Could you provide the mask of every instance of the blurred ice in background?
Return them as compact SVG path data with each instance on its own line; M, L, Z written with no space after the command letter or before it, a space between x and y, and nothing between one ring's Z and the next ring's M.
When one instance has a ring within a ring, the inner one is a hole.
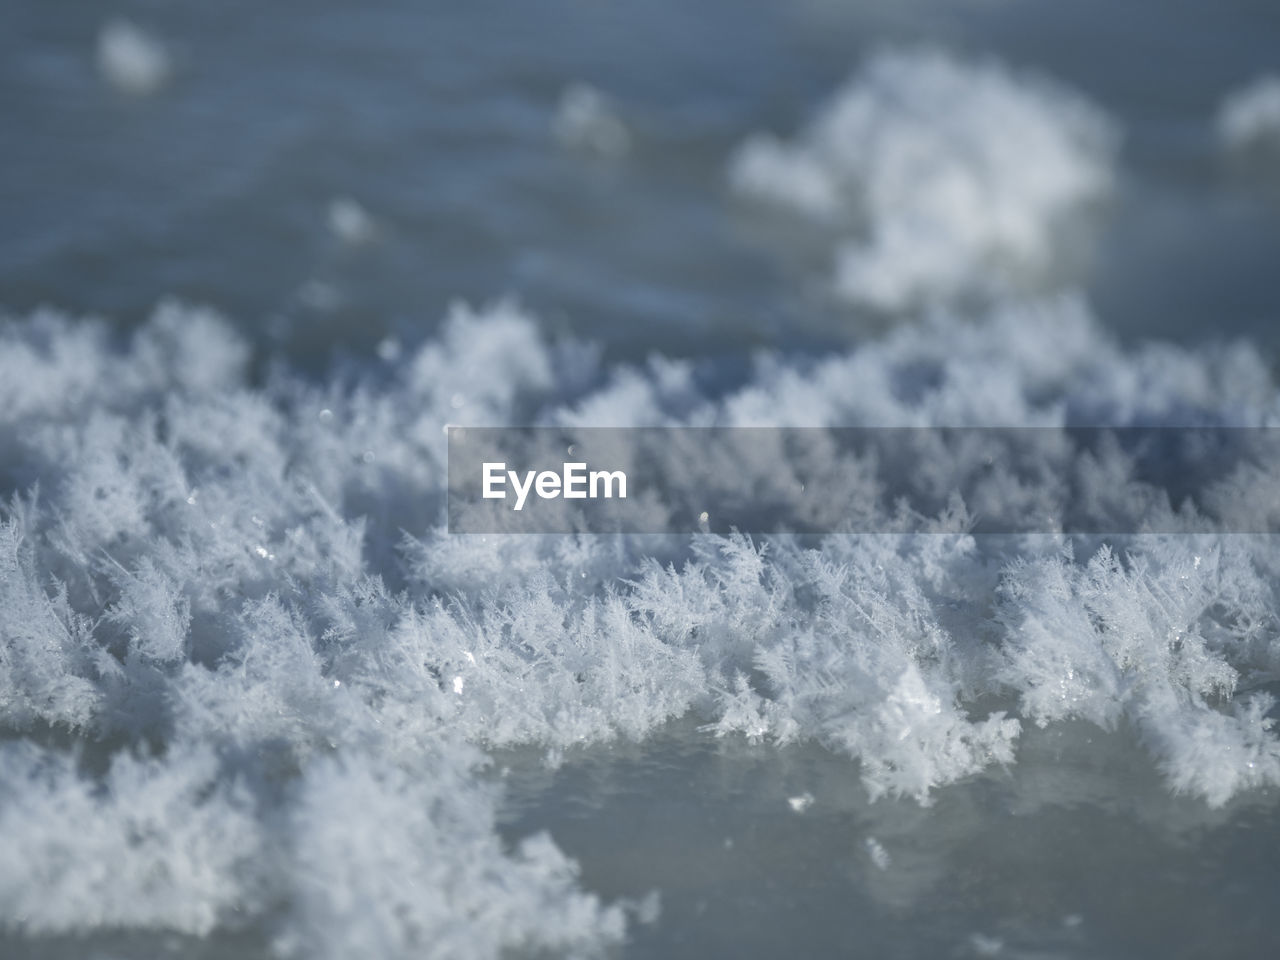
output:
M1218 116L1218 128L1224 143L1231 148L1240 149L1269 144L1274 148L1280 140L1280 76L1263 76L1229 94L1221 105Z
M104 78L123 93L144 95L156 92L169 77L172 67L169 55L161 41L136 26L128 20L114 19L103 26L98 39L98 64Z
M806 216L855 232L857 239L844 239L835 250L835 293L849 300L897 311L922 303L949 303L967 291L1009 296L1022 276L1032 282L1060 260L1053 239L1069 216L1107 192L1115 136L1104 117L1089 105L1034 78L1017 78L995 63L966 64L927 50L878 54L826 104L797 144L784 144L769 135L755 135L733 156L730 182L739 192L790 207Z
M1243 334L1274 343L1277 176L1224 158L1217 111L1226 98L1277 69L1271 6L1242 0L1215 6L1211 18L1191 2L1124 8L1093 2L1063 7L1041 0L891 4L706 0L697 4L552 0L533 9L511 4L288 2L50 4L13 0L0 41L0 135L5 145L0 193L0 299L13 311L47 302L136 324L163 294L209 302L227 312L255 340L322 366L335 342L366 351L388 334L419 343L454 300L513 294L556 328L602 340L610 356L640 358L651 349L694 356L781 342L818 348L852 339L883 321L876 309L916 282L877 268L929 200L885 180L913 122L933 143L952 142L946 161L970 179L912 168L951 208L1008 197L994 222L952 212L941 232L920 224L909 236L935 238L928 258L963 279L954 245L1017 262L1044 245L1042 215L1070 206L1109 168L1115 182L1081 237L1059 222L1049 280L1083 285L1106 324L1126 337ZM870 153L847 152L846 173L880 177L860 194L877 226L841 254L844 295L832 296L834 242L775 215L764 215L732 191L726 169L743 141L766 134L789 140L821 119L842 86L865 77L861 95L903 132L866 130ZM1032 113L996 115L1046 97L1091 103L1121 136L1107 168L1089 121L1025 123ZM354 197L396 235L393 244L353 247L325 228L333 198ZM972 83L955 88L955 110L943 110L920 69L912 79L877 78L924 49ZM316 312L297 291L320 282L342 307ZM845 288L866 272L869 288L851 301ZM966 121L974 110L993 128L990 139ZM625 165L597 163L627 146ZM1248 117L1266 117L1262 89Z

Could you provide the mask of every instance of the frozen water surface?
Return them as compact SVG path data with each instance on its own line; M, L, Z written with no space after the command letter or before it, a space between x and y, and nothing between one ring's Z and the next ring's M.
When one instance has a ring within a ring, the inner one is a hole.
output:
M1280 545L1268 536L1223 536L1169 515L1173 535L971 537L958 504L928 536L702 537L450 537L443 529L445 425L1276 426L1280 167L1270 146L1280 20L1272 3L9 3L0 33L0 954L13 957L1268 957L1280 948ZM995 465L996 501L969 508L1032 512L1054 502L1056 460L1025 465L1020 475L975 452L939 447L915 481L943 489L956 477ZM1209 495L1243 530L1275 527L1274 462L1224 464ZM1103 451L1086 469L1091 506L1132 527L1139 505L1120 451ZM831 480L856 510L880 511L875 466Z
M659 922L634 926L627 956L978 956L1090 958L1241 956L1269 952L1276 938L1266 919L1280 873L1263 839L1279 828L1273 802L1244 802L1219 812L1170 796L1149 764L1131 762L1134 745L1126 735L1070 725L1027 735L1016 769L991 773L948 789L932 807L867 802L849 770L814 748L775 749L697 739L688 728L664 730L646 748L599 748L553 773L512 772L512 835L548 821L562 846L583 865L583 882L623 897L654 886L663 892ZM788 792L810 790L815 801L799 816L788 805ZM870 838L891 858L881 869Z
M297 359L325 360L335 339L366 351L388 334L419 341L454 299L519 295L551 325L600 338L612 354L739 352L777 341L821 347L865 329L869 319L828 301L832 246L772 215L762 218L730 193L725 170L736 147L755 134L793 137L876 52L926 49L1052 83L1103 112L1121 135L1114 190L1087 270L1064 255L1058 266L1086 285L1107 323L1128 333L1193 337L1212 318L1215 331L1272 339L1277 299L1268 254L1278 245L1275 173L1238 176L1219 146L1215 114L1226 97L1275 71L1275 11L1265 1L1218 4L1209 22L1194 2L1148 5L965 2L878 4L832 0L624 4L555 0L534 10L497 2L359 5L330 2L191 4L123 3L111 8L14 0L0 45L0 138L5 143L0 274L5 304L24 311L45 302L136 324L164 294L214 301L261 343L280 344ZM176 67L170 83L146 99L121 94L97 71L97 38L114 18L164 39ZM554 131L561 98L574 87L597 90L627 133L629 150L620 164L562 146ZM351 249L325 228L334 197L355 197L395 239L382 247ZM335 290L318 305L302 293L317 281Z

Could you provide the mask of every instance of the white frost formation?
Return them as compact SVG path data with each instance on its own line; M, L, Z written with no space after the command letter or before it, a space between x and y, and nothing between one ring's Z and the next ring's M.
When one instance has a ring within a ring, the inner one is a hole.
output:
M107 80L120 91L133 95L147 95L156 92L168 79L172 70L171 58L164 45L158 38L127 20L114 18L102 28L98 37L97 58L100 71Z
M607 97L594 87L584 84L573 84L563 91L553 121L553 131L558 141L564 146L609 158L623 157L630 150L630 133Z
M47 312L0 324L0 486L14 493L0 518L0 926L25 937L119 928L203 933L266 925L281 956L495 958L513 953L592 956L622 939L628 906L603 904L579 884L574 865L543 835L508 848L496 833L497 792L481 774L487 748L524 743L558 751L613 738L642 739L672 718L692 714L719 734L778 742L815 741L856 761L869 794L920 800L993 764L1015 764L1024 725L1072 720L1136 729L1173 788L1218 804L1255 785L1280 785L1280 750L1265 689L1280 673L1280 548L1268 537L1007 538L996 545L964 533L963 509L935 520L945 535L827 536L818 547L742 538L448 537L441 528L445 423L457 420L460 396L470 423L555 423L589 408L605 422L625 422L635 402L669 422L882 424L1261 423L1280 409L1268 370L1252 349L1119 348L1076 303L1005 309L978 323L942 319L815 362L763 357L750 383L726 396L704 396L669 362L602 376L587 350L549 347L532 319L513 306L455 310L437 339L390 361L387 379L310 384L283 373L252 387L246 345L213 313L168 303L124 345L102 324ZM1267 511L1274 472L1229 476L1225 500ZM1125 486L1119 456L1098 462L1101 494ZM971 469L961 451L938 470Z
M328 223L331 233L340 240L353 246L365 243L373 239L377 232L377 226L375 220L359 202L349 197L336 197L330 203L328 209Z
M1280 148L1280 77L1267 74L1225 98L1218 111L1217 126L1220 139L1229 149L1242 149L1267 143Z
M1065 218L1107 190L1115 138L1111 125L1094 107L1045 81L1016 74L994 62L965 63L936 51L880 52L830 98L796 139L786 143L769 134L757 134L739 148L730 164L730 184L740 193L785 207L845 235L835 254L835 288L843 298L883 309L900 309L921 301L945 301L994 283L1010 284L1020 276L1045 272L1053 259L1055 234Z

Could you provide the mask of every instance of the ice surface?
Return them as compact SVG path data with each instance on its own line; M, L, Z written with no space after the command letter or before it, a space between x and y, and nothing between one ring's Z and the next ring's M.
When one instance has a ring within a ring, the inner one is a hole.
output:
M843 237L835 251L834 288L847 300L896 310L920 301L942 301L993 286L1016 286L1020 277L1044 272L1049 267L1063 220L1107 190L1115 138L1113 125L1084 100L1040 78L1021 75L994 61L965 62L933 50L907 50L876 54L822 107L795 139L787 143L770 134L757 134L740 147L730 163L730 184L741 194L781 206L836 230Z
M628 905L594 897L550 838L502 844L485 751L534 746L556 761L584 744L643 740L682 716L728 739L812 746L849 758L866 795L934 803L955 782L1016 762L1028 730L1070 722L1135 729L1172 789L1214 805L1280 779L1280 755L1266 688L1277 679L1280 553L1268 537L974 538L959 504L930 521L942 535L828 536L816 545L788 538L450 537L442 531L445 423L634 422L636 409L668 423L1000 424L1273 422L1277 393L1264 364L1247 345L1192 351L1154 343L1126 349L1107 337L1077 300L998 308L980 320L936 317L820 360L763 354L746 383L718 394L700 389L686 366L657 358L639 367L595 368L591 350L546 342L534 318L512 303L455 308L435 340L387 358L377 379L349 372L315 384L280 371L253 385L244 344L214 313L169 302L128 340L48 311L0 326L0 471L13 494L0 528L0 721L6 738L0 829L11 838L0 855L0 925L31 936L117 928L203 933L258 925L285 956L418 956L428 942L450 957L601 952L623 937ZM1222 496L1267 508L1265 471L1230 475ZM940 451L925 484L978 467L982 451ZM857 503L877 480L875 472L850 474L841 493ZM875 840L865 854L887 877L901 860ZM776 801L818 813L802 783ZM1053 489L1048 460L1044 488L1008 486L1033 505ZM1125 477L1124 457L1100 453L1101 477ZM1129 509L1108 480L1098 493L1109 510Z

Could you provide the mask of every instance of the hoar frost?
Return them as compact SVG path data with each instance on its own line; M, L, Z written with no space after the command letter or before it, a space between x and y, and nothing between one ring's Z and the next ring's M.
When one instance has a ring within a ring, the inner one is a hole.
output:
M731 186L743 195L787 208L842 235L835 252L834 289L844 299L884 309L900 309L921 301L946 301L967 293L1017 286L1021 276L1043 274L1051 266L1062 221L1107 190L1115 135L1109 122L1085 101L1042 80L1019 75L994 62L967 63L936 51L889 51L873 56L819 111L791 143L766 133L753 136L734 154L729 173Z
M251 386L246 345L212 312L168 303L124 344L102 324L44 312L0 326L0 477L9 497L0 520L0 834L0 925L21 936L122 928L206 933L260 924L280 956L494 958L511 954L596 955L623 939L628 910L585 891L573 863L543 834L509 846L496 833L499 794L483 774L488 749L525 744L559 752L618 737L641 741L676 717L694 716L709 733L780 744L810 740L854 761L870 796L929 802L949 784L997 764L1015 766L1026 725L1074 721L1134 729L1173 789L1218 805L1250 787L1280 784L1280 756L1266 689L1279 671L1280 553L1268 537L1167 536L975 539L962 503L931 521L936 534L822 538L450 537L443 530L446 422L485 424L631 423L641 412L661 423L862 425L1273 422L1278 408L1272 378L1251 348L1120 347L1103 335L1080 303L1063 299L965 321L941 317L820 360L762 355L747 383L722 395L704 395L679 363L596 370L589 351L546 344L533 319L512 304L455 309L426 345L387 356L378 380L344 372L319 385L280 372ZM1268 471L1232 473L1222 495L1241 509L1267 510ZM1097 462L1099 498L1123 487L1127 465L1118 453ZM876 472L837 477L849 502L872 504ZM931 483L980 466L981 450L939 458ZM1045 492L1010 479L1004 494L1033 506ZM884 848L867 843L871 864L891 865Z

